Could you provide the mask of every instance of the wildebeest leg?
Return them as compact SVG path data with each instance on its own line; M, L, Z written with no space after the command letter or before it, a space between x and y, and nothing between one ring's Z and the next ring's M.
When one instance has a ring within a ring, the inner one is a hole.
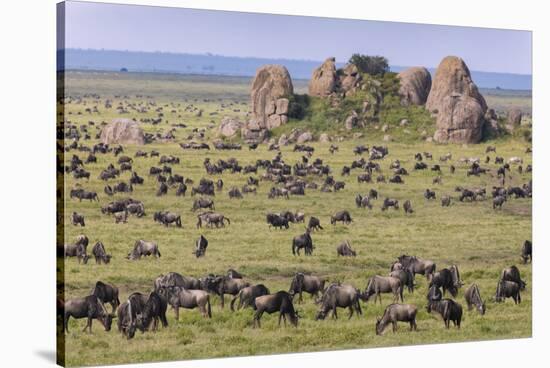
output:
M255 313L254 318L254 327L262 328L261 327L260 319L263 313L263 311L259 310Z
M179 321L179 306L175 306L174 308L176 321Z
M333 311L333 317L334 319L338 319L337 312L337 306L334 306Z
M223 310L224 306L224 295L223 292L220 296L221 300L221 307Z
M64 318L64 329L67 333L69 332L68 327L68 323L70 316L69 314L65 313Z
M395 333L397 329L397 321L392 321L392 331Z
M353 314L353 307L351 304L349 307L349 313L348 320L352 318Z
M92 317L89 315L87 319L87 322L83 330L84 333L87 330L85 329L89 329L89 333L91 334L92 330L91 332L92 322Z

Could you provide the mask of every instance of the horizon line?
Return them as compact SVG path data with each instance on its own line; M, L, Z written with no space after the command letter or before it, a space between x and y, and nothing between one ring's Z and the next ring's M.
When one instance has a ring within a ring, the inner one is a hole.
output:
M248 56L240 56L216 54L211 52L201 53L191 53L171 51L166 51L158 50L154 51L136 50L104 49L85 48L73 47L66 47L61 49L57 49L57 52L62 52L66 50L75 50L109 52L144 53L153 54L163 54L182 55L213 56L230 58L245 59L282 60L292 61L313 62L322 63L326 60L302 59L294 59L282 57L270 57ZM494 71L476 70L472 69L471 72L477 72L499 74L526 76L532 77L532 73L529 74L513 72ZM438 66L408 65L410 66L396 65L391 65L390 61L388 60L390 68L393 67L405 68L414 67L424 67L428 69L432 69L437 70ZM335 62L337 63L344 64L348 61L343 62ZM380 55L371 55L374 56L382 56ZM327 56L329 59L331 56ZM461 56L453 55L459 57Z

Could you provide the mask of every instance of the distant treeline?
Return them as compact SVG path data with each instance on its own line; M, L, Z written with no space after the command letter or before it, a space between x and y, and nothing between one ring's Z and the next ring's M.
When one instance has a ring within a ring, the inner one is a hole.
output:
M81 69L140 72L161 72L191 74L242 76L253 76L258 67L265 64L282 64L286 66L293 79L309 79L314 68L320 65L322 61L233 57L209 54L187 54L156 52L143 52L104 50L67 49L58 53L58 70ZM480 88L495 88L519 90L530 90L532 86L531 76L527 75L471 71L473 79ZM401 66L390 66L390 70L398 72L406 68ZM338 67L343 66L347 60L341 60L341 63L337 63ZM434 74L434 69L429 68L430 72Z

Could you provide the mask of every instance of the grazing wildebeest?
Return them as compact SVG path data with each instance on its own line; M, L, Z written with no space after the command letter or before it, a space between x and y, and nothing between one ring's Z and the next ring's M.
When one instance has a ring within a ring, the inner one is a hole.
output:
M92 249L92 253L95 258L96 264L101 264L102 262L107 265L110 261L112 257L110 254L107 254L104 246L102 242L98 241L94 246Z
M187 185L183 183L180 183L176 191L176 196L185 196L187 189Z
M237 307L237 310L250 306L254 309L256 309L255 300L257 297L270 294L269 290L264 284L259 284L246 287L240 290L238 294L232 299L230 305L231 311L235 311L234 305L235 301L239 300Z
M70 198L78 198L80 202L83 199L88 199L90 202L94 200L99 202L99 198L96 192L88 191L87 191L83 189L72 189L70 192Z
M201 198L203 197L196 199L193 204L192 211L195 211L199 209L203 209L207 208L213 210L215 210L213 200L206 198Z
M204 318L211 318L212 314L211 309L210 296L207 291L201 290L187 290L186 288L179 286L171 286L167 287L164 287L159 290L159 294L163 296L166 299L168 304L174 309L176 320L179 320L179 308L192 309L198 307L201 314Z
M435 272L436 268L436 264L432 261L428 260L424 260L414 256L402 255L398 258L398 262L402 264L404 269L410 270L414 275L419 274L425 275L429 282Z
M348 210L337 211L334 215L331 216L331 224L335 225L337 223L336 222L340 221L345 224L349 224L353 221L350 214Z
M358 183L362 183L365 182L369 183L373 181L372 180L371 174L367 173L363 173L365 174L359 174L357 178Z
M160 320L163 327L168 327L168 322L166 317L167 303L157 292L153 291L149 295L142 312L136 315L136 325L141 331L145 331L149 329L149 327L153 322L153 326L152 330L156 331L158 327L158 321Z
M153 255L160 259L161 255L157 243L142 240L138 240L135 244L133 250L128 254L127 259L134 260L139 259L143 256L148 256Z
M506 201L506 197L504 196L498 196L493 199L493 209L500 208L502 208L502 206Z
M228 192L229 198L234 199L232 198L242 199L243 197L242 193L241 192L238 187L234 187Z
M300 249L304 248L305 255L312 255L314 247L310 234L311 230L308 228L304 234L294 237L292 243L292 251L293 255L300 254Z
M430 282L429 286L435 286L443 289L443 295L447 291L449 291L453 297L456 297L458 290L463 284L460 279L460 276L458 268L456 265L452 265L449 269L444 268L437 272L435 272Z
M270 213L269 212L266 216L266 220L270 228L272 227L282 229L283 227L287 229L289 228L289 220L285 217L278 214Z
M144 179L141 177L134 171L130 179L130 184L134 184L132 185L138 184L142 184L144 183Z
M204 256L207 248L208 246L208 241L202 234L199 239L196 241L195 245L195 249L194 253L197 258Z
M116 309L120 304L119 296L119 292L118 288L113 285L107 284L101 281L97 281L95 286L92 291L91 295L95 295L103 303L109 303L112 307L113 315Z
M355 257L356 255L356 251L353 250L349 242L347 240L339 245L338 246L336 250L337 250L337 255L342 256L351 256Z
M296 273L291 282L289 290L290 295L294 298L295 295L298 294L298 303L301 303L303 301L302 294L304 292L309 293L313 299L313 297L318 298L319 292L323 293L326 279L317 276L309 275L303 273L300 272Z
M515 304L521 303L521 297L520 292L521 286L517 282L504 280L500 279L498 283L495 296L495 302L504 302L506 298L513 298Z
M450 326L450 320L460 330L460 326L462 317L462 306L458 303L450 299L444 299L440 300L432 300L428 303L427 310L429 314L433 311L438 313L442 316L445 326L448 329Z
M445 195L441 197L441 206L443 207L447 207L451 205L451 197L447 195Z
M405 214L413 213L414 212L412 208L412 204L411 204L410 200L406 200L403 205L403 208L405 212Z
M92 320L97 319L104 327L106 331L110 331L113 316L109 314L104 306L97 296L93 295L90 295L83 298L72 299L64 303L64 329L68 334L68 323L71 316L76 319L87 318L87 323L83 330L89 329L90 334L92 330Z
M194 289L201 289L200 283L199 279L193 277L185 276L175 272L170 272L165 275L162 274L157 277L154 282L154 290L159 291L163 287L170 287L175 286L182 287L189 290Z
M216 228L221 227L225 227L225 221L227 221L228 225L231 223L229 218L225 217L223 214L211 212L207 212L201 214L197 216L198 220L196 227L198 228L202 227L202 222L204 221L205 222L207 227L211 227L216 226Z
M409 270L403 269L393 269L396 265L400 265L401 264L397 262L392 265L392 269L389 275L390 276L399 279L401 283L401 287L403 288L406 286L409 292L410 293L414 292L415 282L413 273Z
M310 231L319 230L323 230L323 228L320 224L320 220L318 218L311 216L308 222L307 230L308 228Z
M71 218L71 223L76 226L77 225L79 225L83 227L85 226L84 216L79 214L75 212L73 212Z
M381 208L382 211L384 211L391 207L392 207L396 210L400 209L399 208L399 205L398 200L395 199L385 198Z
M436 199L436 196L435 191L429 190L431 189L426 189L426 192L425 190L424 195L425 199L429 200L432 199Z
M528 240L526 240L523 245L521 253L521 257L523 261L524 265L525 264L529 261L530 262L532 262L532 242Z
M464 296L469 310L471 310L473 305L474 305L480 314L484 316L486 309L485 302L481 298L481 297L478 285L474 283L465 291Z
M256 311L254 317L254 327L261 327L260 320L264 312L271 314L279 311L279 317L278 324L280 327L281 319L283 319L286 327L286 317L288 317L292 325L297 326L299 317L293 306L291 295L284 291L280 291L274 294L270 294L257 297L254 302L256 307Z
M468 189L462 189L459 199L462 203L464 200L464 199L468 199L472 201L476 199L477 196L476 196L475 192L472 191Z
M370 204L370 200L368 196L364 196L364 197L359 194L357 194L355 198L356 206L359 208L367 208L372 209L372 205Z
M242 279L230 278L226 276L208 276L206 279L206 290L214 293L220 296L221 304L221 308L224 308L225 302L225 294L233 295L234 296L238 294L240 290L246 287L250 286L250 283Z
M360 291L351 285L345 284L338 284L334 283L327 288L322 297L320 302L321 306L316 316L315 320L324 320L328 314L328 313L332 311L332 317L336 319L338 318L337 313L337 307L350 309L348 319L352 317L355 311L358 317L362 314L360 303Z
M115 222L116 224L121 223L127 223L128 215L128 210L126 209L122 210L124 211L115 212L114 214Z
M136 328L134 321L131 314L132 312L129 301L126 301L119 306L116 313L117 319L117 323L118 331L127 337L127 339L131 339L135 336Z
M165 195L167 194L168 188L167 184L163 182L161 182L158 189L156 193L156 196L160 196Z
M63 249L63 255L65 258L70 257L77 257L78 262L81 263L87 264L89 257L87 253L88 238L84 235L80 235L77 239L76 244L64 244Z
M516 282L520 287L521 290L524 290L526 286L526 282L521 279L520 272L518 268L514 265L513 266L503 269L502 273L501 274L501 280L510 281Z
M375 330L377 335L381 335L385 329L387 325L391 323L393 332L395 333L397 329L397 322L409 322L410 326L410 331L415 330L416 332L417 326L416 322L417 306L410 304L391 304L386 307L382 318L377 318Z
M403 184L405 183L401 177L400 175L395 175L389 179L389 182L392 183Z
M382 304L381 297L381 293L393 293L394 297L394 302L396 302L400 299L403 303L403 287L401 283L400 279L389 276L388 277L376 275L369 279L365 291L362 296L363 300L368 301L373 294L375 296L374 303L377 297Z
M173 223L178 227L182 227L181 216L177 214L171 212L165 211L161 212L155 212L154 215L154 221L158 222L166 226L168 226Z
M143 203L139 202L140 203L131 203L126 206L128 213L135 215L138 217L141 217L145 215L145 212Z

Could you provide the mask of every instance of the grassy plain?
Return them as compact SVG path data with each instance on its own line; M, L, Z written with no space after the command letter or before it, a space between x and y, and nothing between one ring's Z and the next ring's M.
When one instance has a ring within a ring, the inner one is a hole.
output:
M145 202L147 216L140 218L131 217L127 224L115 224L113 218L101 214L100 206L126 195L106 196L103 192L104 182L97 178L101 170L116 160L112 154L98 155L98 163L85 166L92 174L90 181L66 176L65 242L72 242L78 234L87 234L92 245L100 239L114 258L109 265L79 265L73 258L65 261L66 299L87 295L98 279L120 287L122 302L133 291L149 292L158 274L171 271L198 277L211 273L223 273L229 268L238 269L251 283L265 283L272 292L288 289L292 275L299 271L325 276L330 280L350 283L363 290L370 275L387 275L391 261L404 253L434 260L440 269L457 263L466 287L475 281L487 303L487 315L465 310L462 328L446 330L441 319L425 311L426 279L417 276L418 289L412 294L405 293L405 302L418 305L418 332L411 332L402 324L394 335L389 328L383 336L375 336L375 323L392 297L383 295L383 304L362 303L363 316L347 320L347 312L341 313L338 320L314 321L317 306L307 297L298 308L303 316L297 328L278 328L276 315L264 315L261 329L252 329L252 310L221 310L218 298L214 297L213 319L202 319L197 310L185 310L177 323L171 310L168 314L169 328L138 335L129 342L114 330L107 332L95 321L92 335L81 332L85 320L71 321L66 341L66 364L71 365L110 364L293 352L297 352L527 337L531 336L531 266L520 264L520 248L524 240L531 239L531 199L509 200L501 210L493 211L491 200L468 203L458 203L455 186L490 188L498 182L492 175L466 178L466 166L457 163L460 157L485 157L485 145L438 145L419 141L415 143L382 142L380 134L367 135L363 138L335 143L341 150L332 156L328 151L329 144L312 143L316 154L333 168L335 178L346 182L345 189L335 194L306 189L306 196L272 200L266 198L271 182L261 182L257 195L248 195L242 200L230 200L226 192L233 186L241 187L249 175L224 173L211 179L223 178L226 187L214 197L216 210L231 218L231 225L223 229L195 229L196 217L190 210L194 197L176 197L172 188L166 196L155 197L156 181L147 175L151 166L158 166L158 158L134 158L134 170L146 179L143 186L135 186L131 197ZM173 165L174 172L196 181L207 176L201 163L208 157L213 161L235 157L243 166L259 159L271 159L276 155L264 145L253 151L183 151L178 144L185 141L193 128L204 127L212 120L217 124L223 115L245 116L249 84L235 78L173 77L111 73L67 73L67 96L81 96L66 103L65 118L78 126L93 121L98 124L116 117L156 117L155 112L118 115L114 109L104 109L104 98L112 99L114 108L120 103L138 103L153 100L164 109L164 122L156 126L143 124L147 132L168 131L174 123L184 122L189 127L177 129L175 142L150 144L140 149L179 156L182 164ZM355 159L351 149L358 144L387 144L390 154L379 163L387 176L392 160L399 159L411 175L404 177L405 184L357 184L355 169L350 177L340 177L341 168ZM312 257L291 255L291 238L304 232L304 224L293 224L289 230L269 230L265 220L266 212L288 210L303 210L307 215L319 217L324 230L312 234L316 248ZM501 269L517 264L528 285L519 306L510 300L498 305L491 301ZM371 187L377 189L382 196L412 201L414 213L406 216L402 210L382 212L380 198L371 210L356 209L354 199L357 193L366 194ZM153 240L159 244L162 258L129 261L125 257L137 239ZM497 146L497 155L506 157L523 156L525 166L531 163L531 156L524 153L527 144L517 137L486 143ZM412 171L415 152L433 152L434 162L442 165L443 185L433 185L434 171ZM152 213L161 210L171 210L182 215L183 229L154 224ZM68 199L68 191L78 182L85 188L99 193L100 203ZM348 209L355 221L350 225L330 225L329 216L340 209ZM196 259L191 253L200 233L210 241L205 258ZM349 240L358 254L355 258L337 257L335 247L344 240ZM302 154L292 152L292 146L282 147L283 159L291 165L301 159ZM447 163L438 163L436 158L451 151L457 171L451 176ZM85 215L86 228L71 226L69 216L73 210ZM530 174L519 174L514 167L510 184L520 185L531 179ZM456 199L450 208L441 208L439 198L445 193ZM433 188L439 197L436 201L425 201L423 190ZM183 110L190 103L205 111L201 117ZM404 128L392 125L389 132L397 137ZM124 153L133 157L138 148L127 146ZM109 184L130 180L128 172ZM85 109L96 105L100 113L86 113ZM462 288L456 300L465 307ZM215 136L215 130L207 130L208 142ZM233 107L222 110L220 105L232 103ZM83 95L97 92L101 99ZM84 141L89 147L97 140ZM97 130L89 126L93 138ZM493 163L484 166L496 169ZM238 105L240 112L231 111Z

